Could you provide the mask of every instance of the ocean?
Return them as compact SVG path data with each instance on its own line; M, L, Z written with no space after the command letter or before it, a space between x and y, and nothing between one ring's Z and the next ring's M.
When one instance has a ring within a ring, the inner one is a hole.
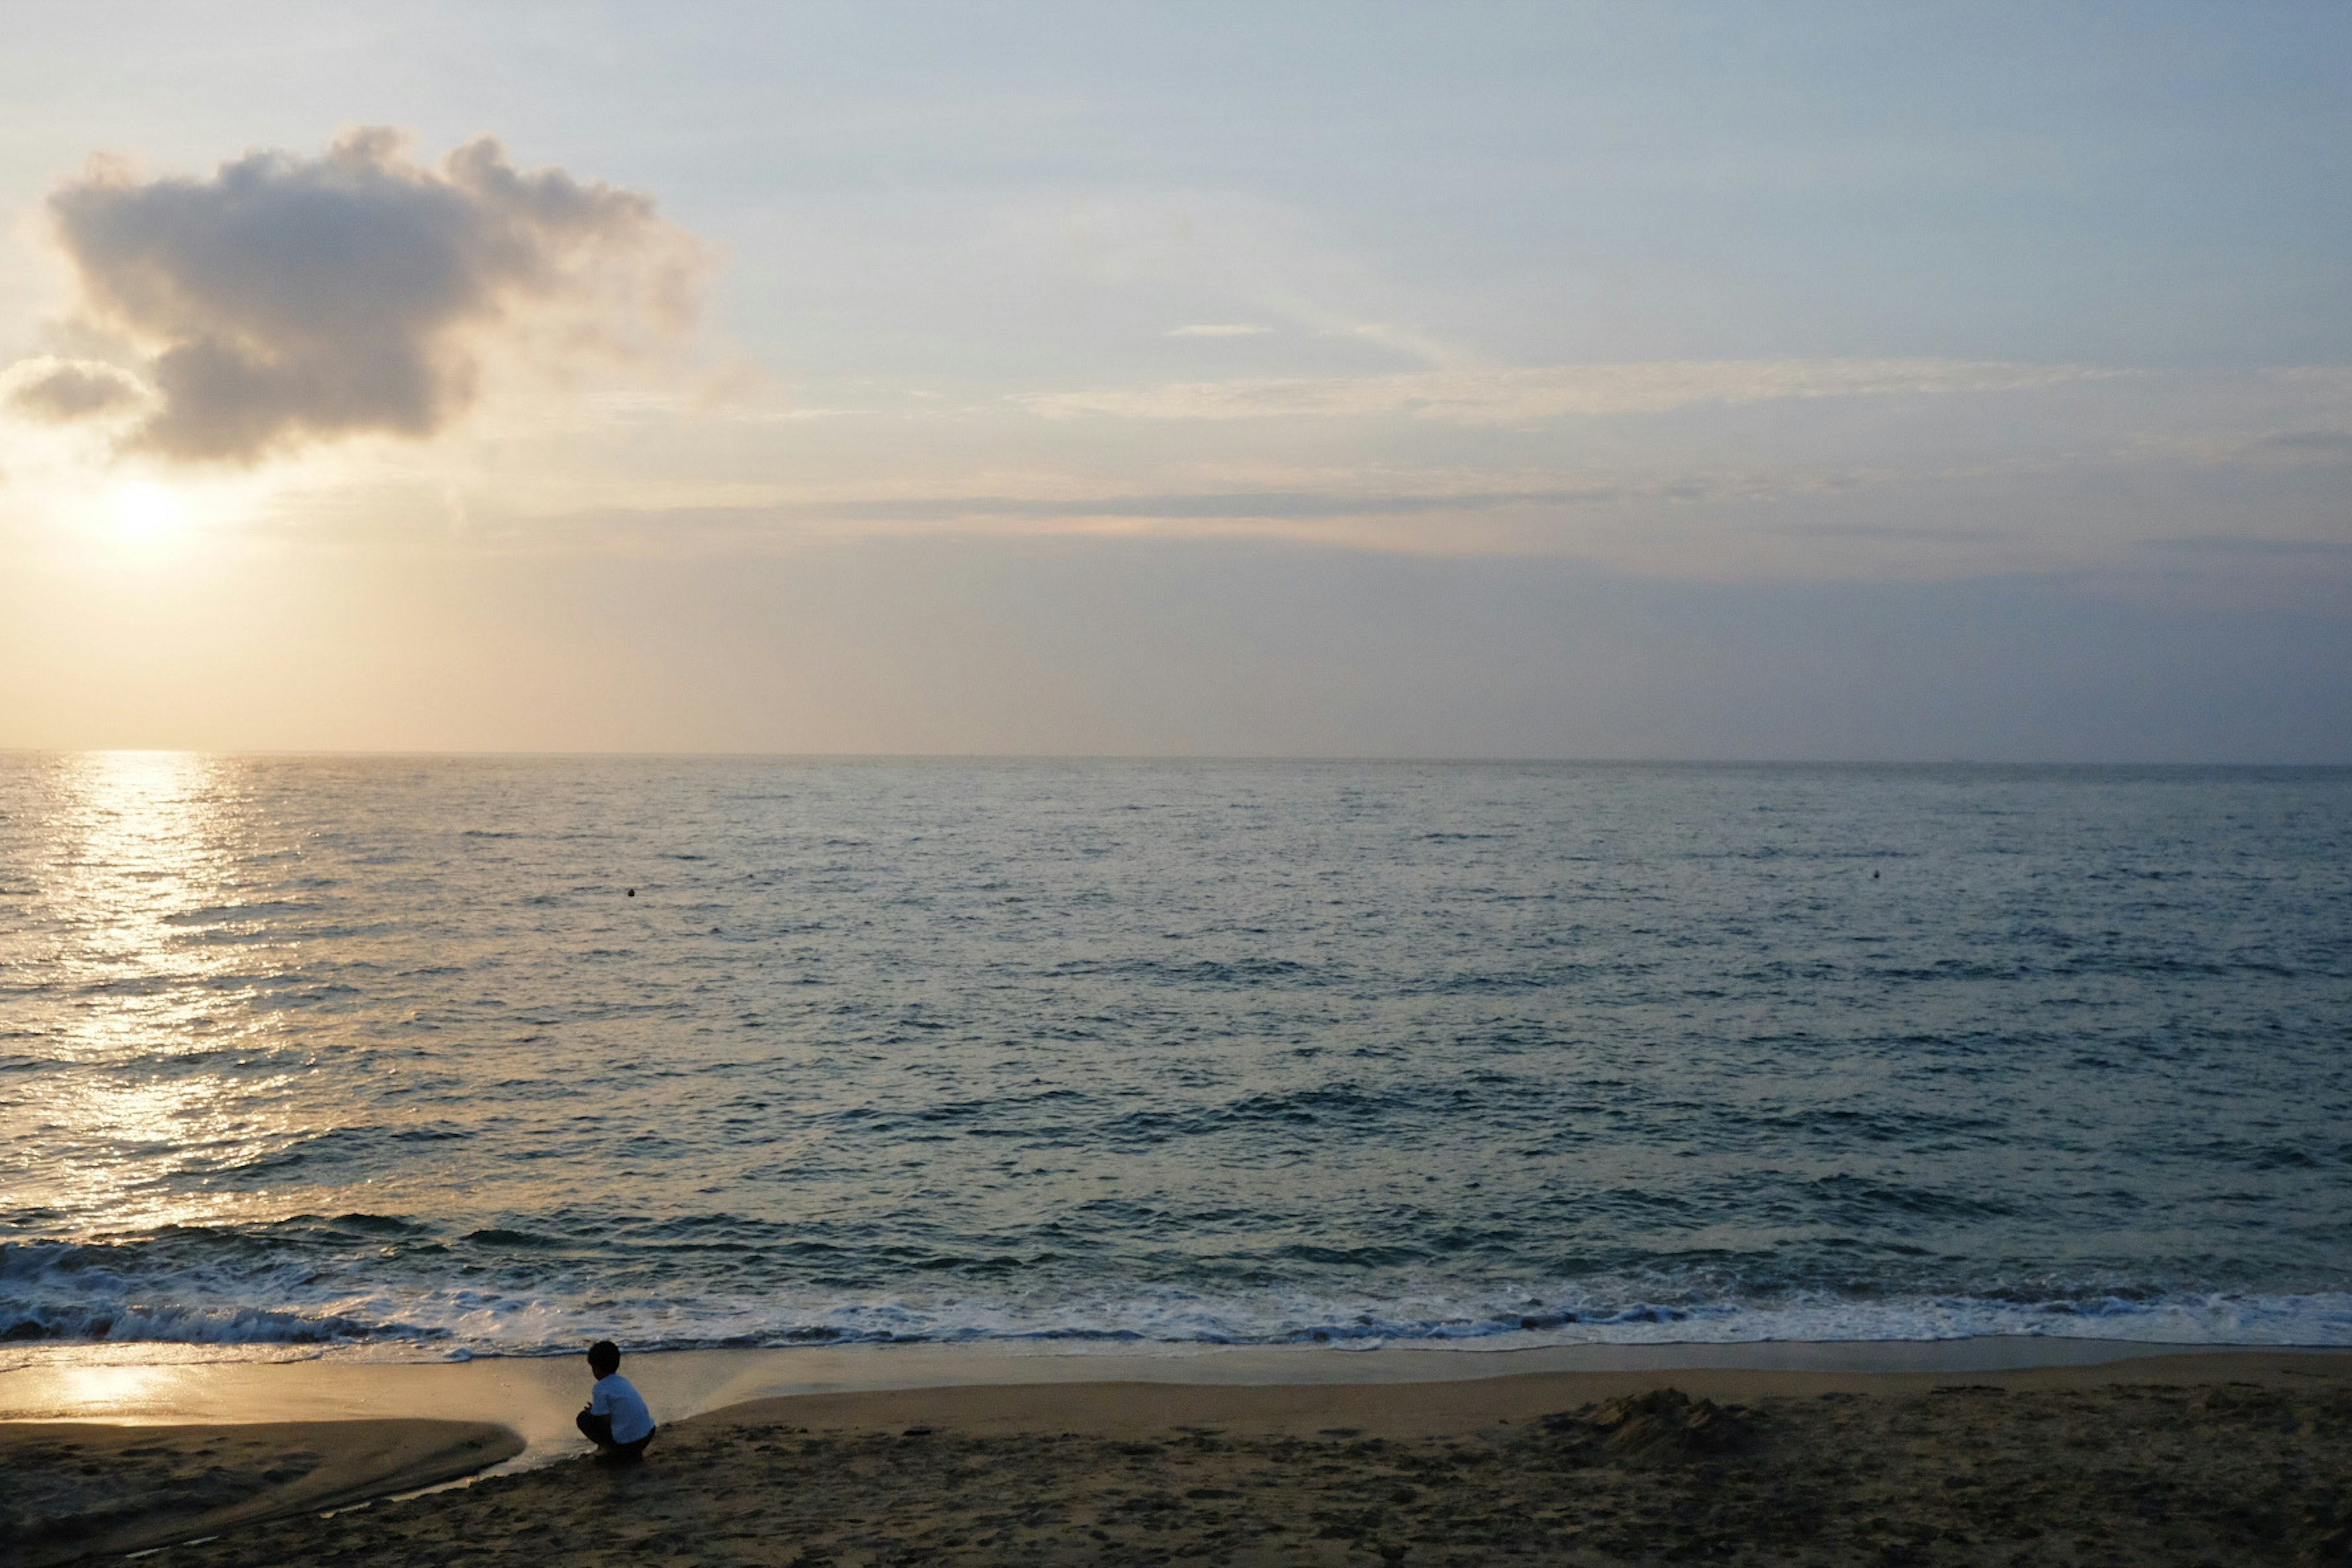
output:
M2057 1335L2194 1343L2352 1344L2352 771L1253 762L331 757L106 753L0 756L0 1368L77 1345L156 1342L402 1360L568 1351L604 1335L635 1348L922 1341L1518 1345Z

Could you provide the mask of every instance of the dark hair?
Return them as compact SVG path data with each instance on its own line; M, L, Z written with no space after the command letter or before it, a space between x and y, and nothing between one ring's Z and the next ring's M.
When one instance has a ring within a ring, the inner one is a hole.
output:
M591 1368L600 1378L613 1374L617 1370L621 1358L621 1353L616 1344L610 1341L598 1341L588 1348L587 1356Z

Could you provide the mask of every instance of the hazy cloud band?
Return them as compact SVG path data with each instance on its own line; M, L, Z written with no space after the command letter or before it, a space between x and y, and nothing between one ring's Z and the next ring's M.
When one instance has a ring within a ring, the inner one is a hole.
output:
M1048 419L1096 416L1172 420L1318 417L1406 416L1473 425L1514 425L1569 416L1665 412L1683 407L1798 398L1998 391L2041 387L2116 373L2078 365L1960 361L1827 359L1675 362L1433 371L1347 378L1263 378L1171 384L1148 389L1031 395L1019 401Z

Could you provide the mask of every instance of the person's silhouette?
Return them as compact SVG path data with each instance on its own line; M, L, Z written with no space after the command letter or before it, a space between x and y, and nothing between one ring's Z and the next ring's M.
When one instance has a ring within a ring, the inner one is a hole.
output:
M599 1341L589 1348L586 1355L595 1378L591 1401L576 1416L578 1430L598 1447L597 1459L606 1462L631 1462L640 1458L657 1429L645 1401L634 1385L617 1373L622 1353L612 1341Z

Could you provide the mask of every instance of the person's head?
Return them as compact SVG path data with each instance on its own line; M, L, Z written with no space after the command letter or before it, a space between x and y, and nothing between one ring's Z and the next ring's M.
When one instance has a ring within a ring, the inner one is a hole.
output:
M621 1353L616 1344L609 1341L598 1341L587 1350L587 1358L593 1373L600 1379L614 1374L617 1370L621 1358Z

